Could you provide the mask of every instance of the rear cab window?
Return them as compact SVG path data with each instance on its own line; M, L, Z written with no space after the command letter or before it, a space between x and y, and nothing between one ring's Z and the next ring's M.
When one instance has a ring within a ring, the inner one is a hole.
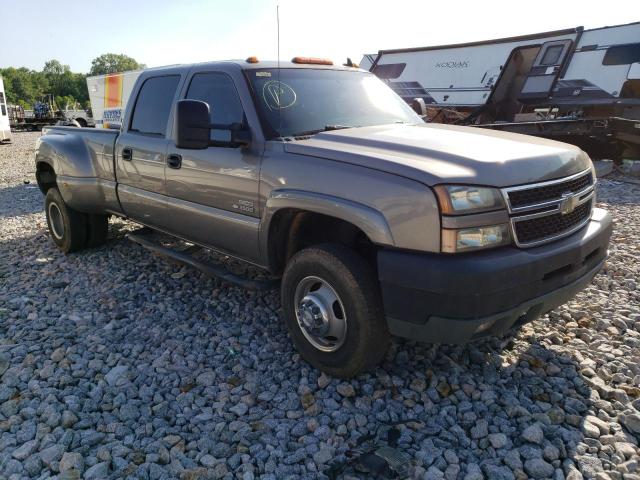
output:
M132 118L130 123L129 132L146 135L164 137L166 133L167 124L177 87L180 79L180 75L168 75L166 76L152 77L145 80L138 95L134 106Z

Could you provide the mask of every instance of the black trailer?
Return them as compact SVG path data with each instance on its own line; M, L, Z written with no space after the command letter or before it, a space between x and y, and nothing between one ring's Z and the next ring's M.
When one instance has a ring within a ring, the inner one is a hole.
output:
M627 119L616 117L604 117L602 118L561 118L549 120L514 122L481 123L474 126L537 136L573 144L588 152L592 159L610 159L619 163L623 158L640 158L640 120Z

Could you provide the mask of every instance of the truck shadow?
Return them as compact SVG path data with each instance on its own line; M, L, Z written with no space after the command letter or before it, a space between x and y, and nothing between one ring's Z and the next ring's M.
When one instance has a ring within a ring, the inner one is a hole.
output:
M517 477L556 478L577 469L587 478L593 478L595 473L625 460L623 455L611 457L609 463L597 457L603 447L609 454L614 453L613 445L602 446L597 437L619 433L621 428L614 418L595 422L603 428L600 432L587 419L598 414L607 416L607 408L589 378L581 373L583 366L573 357L545 339L538 339L531 335L513 332L501 339L492 338L464 346L424 345L401 341L395 344L391 355L396 357L375 373L378 379L391 377L391 393L385 409L376 414L380 421L396 421L396 416L386 412L400 412L397 417L414 418L425 426L408 432L405 448L411 452L417 464L417 472L436 469L451 476L460 471L446 450L453 450L461 463L467 464L461 470L463 475L473 473L477 465L486 478L511 478L512 473Z
M36 184L18 184L11 186L6 186L0 187L0 218L10 218L40 212L44 210L44 203L42 194Z

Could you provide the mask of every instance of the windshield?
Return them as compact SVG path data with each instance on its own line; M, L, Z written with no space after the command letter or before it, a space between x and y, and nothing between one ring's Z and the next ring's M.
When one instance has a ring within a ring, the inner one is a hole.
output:
M420 117L398 96L380 80L372 74L356 71L313 69L265 69L246 71L254 93L257 107L267 138L309 135L321 131L349 127L369 126L396 123L422 123Z

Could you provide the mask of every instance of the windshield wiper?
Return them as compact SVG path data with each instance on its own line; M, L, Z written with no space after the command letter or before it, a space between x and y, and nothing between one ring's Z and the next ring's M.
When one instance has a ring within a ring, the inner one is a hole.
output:
M355 126L341 125L326 125L324 128L311 130L297 133L290 135L293 137L302 137L314 135L318 133L329 131L344 129L352 128L356 128Z

